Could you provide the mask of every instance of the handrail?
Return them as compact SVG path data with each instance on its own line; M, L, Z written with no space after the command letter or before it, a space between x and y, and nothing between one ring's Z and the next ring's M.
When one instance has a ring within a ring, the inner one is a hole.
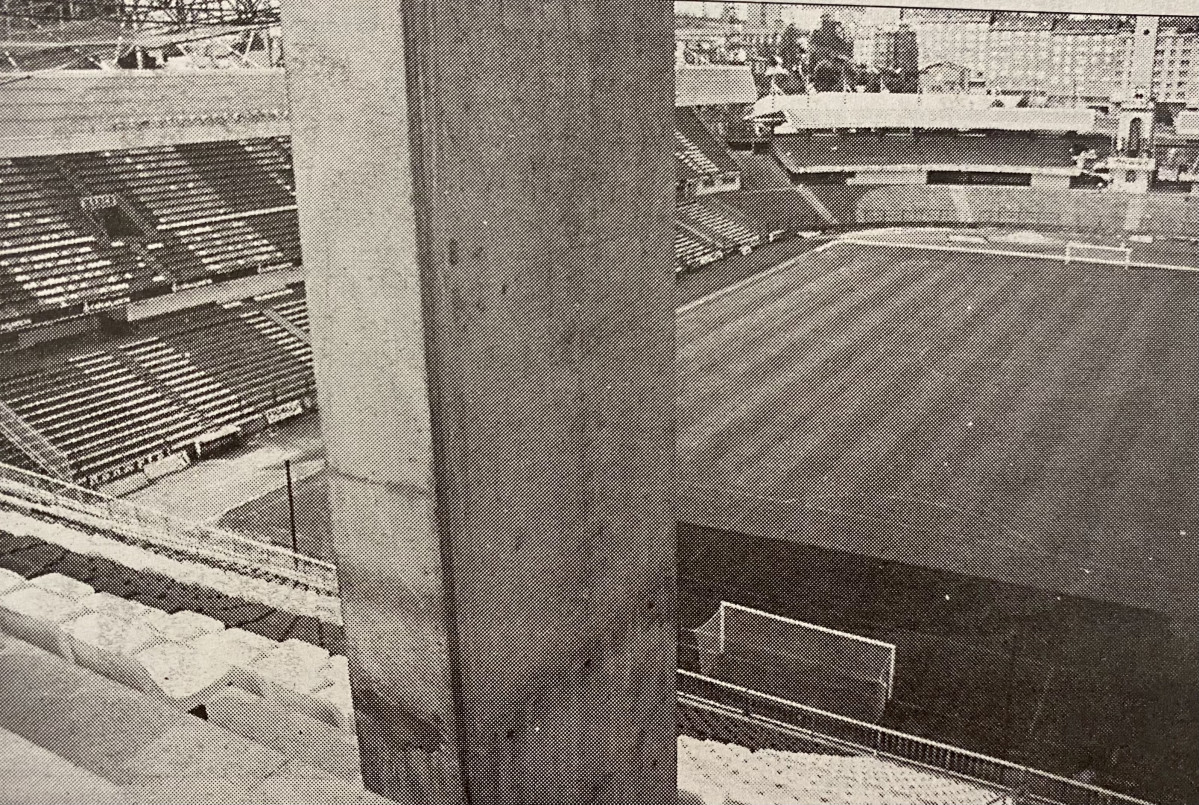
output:
M135 504L63 481L0 463L0 502L14 500L22 505L40 509L86 528L107 531L199 558L231 563L267 572L281 579L330 594L337 594L336 567L330 563L294 552L286 548L223 529L180 519L145 506Z
M48 471L53 472L66 482L72 475L71 466L67 455L57 448L10 407L0 400L0 437L7 437L19 450Z
M861 751L901 762L930 766L954 775L967 777L1020 790L1024 796L1047 805L1155 805L1148 801L1015 763L837 714L685 670L680 668L677 673L680 680L687 680L699 686L708 685L717 692L724 691L751 701L755 699L770 705L785 716L799 716L804 723L796 725L814 734L827 737L839 744L851 745ZM772 719L745 708L742 712L764 722ZM839 728L852 734L852 739L825 732ZM812 721L822 723L823 729Z

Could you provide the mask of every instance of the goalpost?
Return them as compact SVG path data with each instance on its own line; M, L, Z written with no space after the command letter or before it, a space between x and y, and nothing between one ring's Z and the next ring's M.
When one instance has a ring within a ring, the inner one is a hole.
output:
M722 601L716 613L694 630L702 673L710 677L719 658L729 656L773 668L782 675L816 667L830 673L881 689L885 700L892 696L894 684L896 646L886 642L780 616L772 613Z
M1131 247L1102 245L1074 242L1067 242L1065 256L1065 263L1070 264L1074 262L1106 264L1123 266L1127 268L1131 265Z

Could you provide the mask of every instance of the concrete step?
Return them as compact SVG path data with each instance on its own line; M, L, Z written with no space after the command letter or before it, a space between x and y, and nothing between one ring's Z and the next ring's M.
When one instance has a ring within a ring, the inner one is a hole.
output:
M112 787L124 789L124 803L295 803L370 803L380 805L389 802L364 790L339 767L340 776L265 747L150 696L81 667L10 635L0 644L0 729L46 754L58 768L76 767L84 775L45 802L95 801L105 803ZM37 785L37 767L18 761L2 789L8 791L11 783ZM35 803L40 800L24 798L15 801Z
M126 792L101 776L75 765L68 761L16 734L0 727L0 805L52 805L57 802L66 805L124 805L129 801Z

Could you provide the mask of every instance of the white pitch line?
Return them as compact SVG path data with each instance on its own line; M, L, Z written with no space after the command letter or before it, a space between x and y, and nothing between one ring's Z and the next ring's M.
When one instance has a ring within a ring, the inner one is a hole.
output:
M909 242L887 241L858 238L849 238L832 242L858 245L913 249L917 250L951 252L971 254L1007 256L1054 261L1069 262L1064 254L1040 253L1014 250L980 249L938 244L925 244ZM1131 268L1157 269L1199 273L1199 268L1166 264L1135 262L1126 263L1123 261L1098 258L1082 258L1074 257L1072 262L1079 262L1120 266Z
M848 237L843 237L829 241L806 252L724 288L679 307L676 311L681 314L753 285L792 267L806 258L839 244L902 248L918 250L1015 257L1053 261L1068 262L1064 254L1041 253L1013 250L966 248L966 247ZM1073 262L1081 262L1147 269L1155 269L1199 273L1199 268L1166 264L1135 262L1126 263L1122 261L1097 258L1075 258ZM901 228L889 228L878 232L899 232L912 231Z
M768 269L753 275L731 285L679 307L676 311L680 314L713 301L762 281L789 268L810 256L821 252L842 241L832 240Z

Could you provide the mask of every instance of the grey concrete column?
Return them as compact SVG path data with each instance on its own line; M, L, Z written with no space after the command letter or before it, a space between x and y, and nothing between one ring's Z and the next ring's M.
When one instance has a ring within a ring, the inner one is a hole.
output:
M662 803L675 798L675 535L670 499L675 445L673 213L673 18L670 4L625 0L418 0L390 5L343 0L284 0L283 13L302 239L322 423L329 458L332 524L367 787L398 800L416 802Z

